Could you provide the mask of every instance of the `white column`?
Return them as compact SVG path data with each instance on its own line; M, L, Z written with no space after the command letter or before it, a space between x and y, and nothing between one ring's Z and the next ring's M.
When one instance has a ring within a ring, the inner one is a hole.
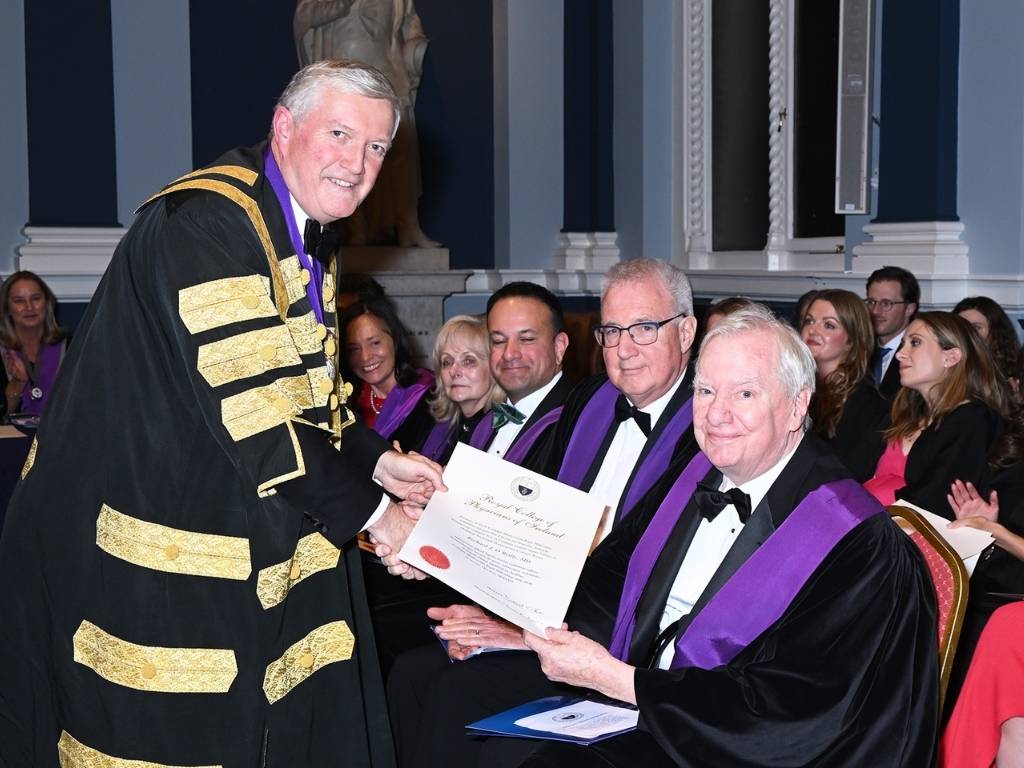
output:
M133 222L135 209L164 185L192 169L192 146L189 17L188 0L164 0L160 2L140 2L136 0L111 0L112 41L116 146L118 217L125 228Z
M709 106L709 95L711 91L710 41L711 27L711 0L687 0L683 61L686 98L684 104L686 138L685 191L686 206L685 259L683 267L708 269L711 244L709 235L710 223L710 154L711 114Z
M0 80L0 101L5 107L3 140L0 144L0 208L0 277L15 270L15 249L23 240L21 233L28 219L28 163L24 4L22 0L11 0L0 5L0 70L5 74Z
M495 90L494 116L495 152L495 267L517 269L550 268L552 255L558 246L563 217L563 115L564 111L563 38L564 8L562 3L549 0L494 0Z
M787 23L787 0L770 0L769 21L769 226L765 251L766 262L763 266L770 270L782 269L787 255L788 200L787 181L788 175L786 138L788 134L787 115L787 89L788 77L786 64L788 56Z

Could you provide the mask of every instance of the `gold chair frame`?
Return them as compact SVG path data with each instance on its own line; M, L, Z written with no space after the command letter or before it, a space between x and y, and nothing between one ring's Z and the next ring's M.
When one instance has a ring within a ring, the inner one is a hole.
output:
M951 608L947 623L945 637L939 638L939 709L941 713L948 683L965 615L969 590L969 575L963 562L957 553L923 516L916 511L896 503L887 508L890 515L904 530L908 527L917 533L934 548L949 567L952 575L954 591Z

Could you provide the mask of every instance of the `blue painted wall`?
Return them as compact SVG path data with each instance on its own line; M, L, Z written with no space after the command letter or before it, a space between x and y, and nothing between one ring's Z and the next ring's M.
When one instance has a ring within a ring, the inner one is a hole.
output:
M32 225L109 226L117 225L116 159L115 155L110 0L33 0L24 3L25 65L29 167L32 173L29 188L29 221Z
M965 4L961 17L960 89L958 162L959 168L959 214L965 226L963 237L969 245L969 261L973 273L1024 273L1024 107L1024 57L1021 53L1021 41L1024 37L1024 4L1017 0L987 0Z

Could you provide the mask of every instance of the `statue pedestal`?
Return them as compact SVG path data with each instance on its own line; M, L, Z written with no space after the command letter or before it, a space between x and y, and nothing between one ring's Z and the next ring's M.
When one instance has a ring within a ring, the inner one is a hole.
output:
M431 357L436 334L443 322L443 302L448 295L465 292L466 282L473 270L449 270L449 251L445 248L405 248L397 246L346 246L341 249L340 268L343 273L368 273L380 283L398 311L399 316L408 329L416 363L425 367L432 367Z

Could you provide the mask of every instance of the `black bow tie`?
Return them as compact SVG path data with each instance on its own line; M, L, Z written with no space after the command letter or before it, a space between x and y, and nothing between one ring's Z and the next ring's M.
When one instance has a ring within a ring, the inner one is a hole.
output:
M525 415L513 406L505 403L495 403L492 407L492 429L496 430L511 422L517 424L521 424L527 419Z
M620 423L631 418L635 421L645 436L649 436L651 432L651 419L650 414L644 412L629 402L625 395L620 394L615 401L615 420Z
M303 246L306 253L312 256L325 265L329 264L332 255L338 243L339 235L331 228L322 228L319 222L313 219L307 219L304 230L303 239Z
M711 522L727 505L731 504L735 507L741 523L745 524L751 515L751 501L748 495L735 487L723 492L700 482L696 488L693 497L701 516Z

